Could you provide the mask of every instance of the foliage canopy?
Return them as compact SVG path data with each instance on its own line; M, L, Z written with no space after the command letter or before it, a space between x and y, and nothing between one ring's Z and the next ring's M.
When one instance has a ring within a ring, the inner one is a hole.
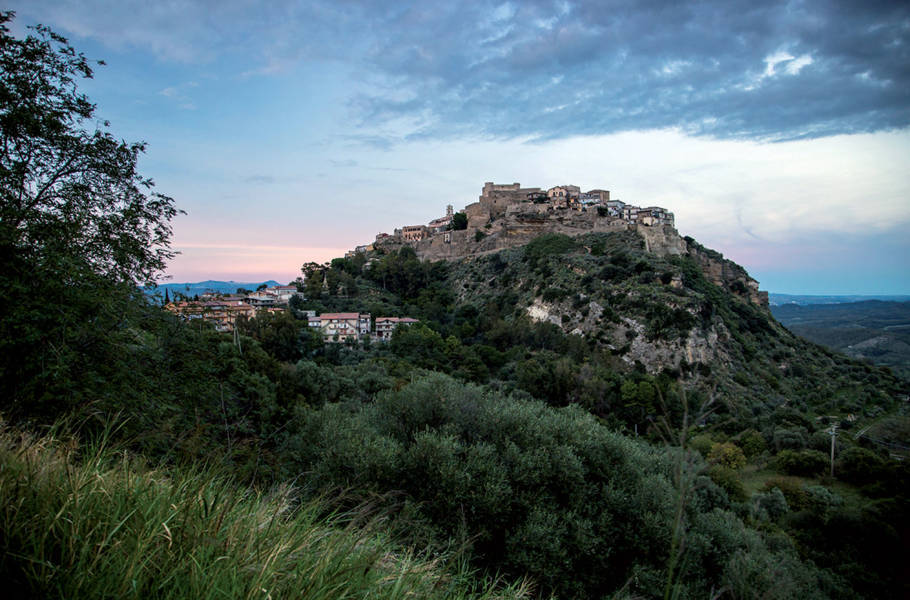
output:
M174 253L169 247L172 220L178 212L171 198L152 191L153 182L139 174L137 164L145 144L120 141L107 131L108 122L93 123L96 107L78 89L78 80L92 77L92 63L59 35L42 26L32 27L32 33L23 39L12 37L8 26L13 12L0 12L0 266L0 292L5 300L0 311L0 372L4 402L17 404L75 395L75 387L99 385L99 372L93 368L118 353L111 344L128 321L128 316L136 307L136 284L152 283Z

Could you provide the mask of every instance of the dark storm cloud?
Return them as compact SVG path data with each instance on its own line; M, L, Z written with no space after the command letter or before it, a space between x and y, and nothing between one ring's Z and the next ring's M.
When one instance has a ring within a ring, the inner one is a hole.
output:
M676 126L692 134L775 140L890 129L910 125L910 10L905 3L767 2L721 0L696 3L583 1L577 2L467 3L438 8L423 2L400 6L390 13L363 7L362 18L369 20L374 36L365 59L377 75L373 89L353 102L365 123L412 118L421 122L412 135L432 135L468 131L496 136L536 136L546 138Z
M465 135L559 137L643 129L675 127L692 134L731 138L778 140L900 128L910 125L910 2L711 0L692 2L641 0L530 0L517 2L465 1L275 0L263 4L240 0L181 0L151 4L138 0L22 0L20 9L31 17L119 47L125 45L150 50L166 60L202 64L234 60L244 76L286 75L302 64L329 65L350 76L349 106L362 127L354 138L384 148L409 137Z

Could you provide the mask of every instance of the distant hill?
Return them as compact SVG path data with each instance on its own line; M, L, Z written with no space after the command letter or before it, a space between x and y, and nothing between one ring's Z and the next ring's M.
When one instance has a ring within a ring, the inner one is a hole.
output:
M172 295L176 292L188 296L200 295L204 293L218 293L223 294L234 293L239 288L254 290L259 286L263 284L269 286L280 285L280 283L274 280L270 280L262 282L245 282L208 280L206 281L191 283L163 283L158 285L157 288L146 288L146 292L150 294L157 292L163 294L165 289L169 290Z
M787 294L769 293L769 304L772 306L781 306L789 304L802 305L837 304L862 302L863 301L874 300L896 302L906 302L910 301L910 295L793 295Z
M824 345L858 359L867 359L875 364L889 366L902 377L910 379L910 302L892 302L873 300L867 300L860 302L829 304L816 304L803 306L792 304L771 307L772 315L794 333L811 341Z

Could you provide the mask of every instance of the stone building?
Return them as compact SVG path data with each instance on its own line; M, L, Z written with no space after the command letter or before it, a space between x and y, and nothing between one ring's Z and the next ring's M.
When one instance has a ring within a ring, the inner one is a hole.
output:
M504 216L508 207L517 203L527 202L529 197L542 193L541 188L522 188L519 182L508 184L496 184L492 182L485 182L478 202L468 205L464 211L468 219L468 228L473 229L481 227L490 221Z
M673 213L661 207L652 206L638 209L637 222L643 225L649 226L666 225L675 226L675 218Z
M589 197L595 197L598 199L598 203L603 205L607 204L610 200L610 194L609 190L594 189L584 193Z
M405 226L401 228L401 238L405 241L410 242L419 241L426 238L428 234L428 228L424 225L413 225L411 226Z
M449 227L454 217L454 210L452 205L447 205L446 216L431 220L427 227L430 235L446 231Z
M562 199L577 199L580 195L581 191L579 186L571 185L559 185L547 190L547 195L551 200Z

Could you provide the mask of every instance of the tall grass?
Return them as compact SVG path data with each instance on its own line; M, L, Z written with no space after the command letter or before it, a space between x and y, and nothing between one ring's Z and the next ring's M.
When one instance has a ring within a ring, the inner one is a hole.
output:
M209 468L157 470L101 442L81 449L73 441L51 436L38 438L4 428L0 430L0 581L0 594L6 597L99 598L281 599L285 598L336 599L460 598L505 599L530 597L526 581L508 587L491 580L478 581L462 562L398 549L382 534L382 520L366 509L346 513L330 512L323 501L296 502L292 488L284 487L265 494L236 486L229 478Z

